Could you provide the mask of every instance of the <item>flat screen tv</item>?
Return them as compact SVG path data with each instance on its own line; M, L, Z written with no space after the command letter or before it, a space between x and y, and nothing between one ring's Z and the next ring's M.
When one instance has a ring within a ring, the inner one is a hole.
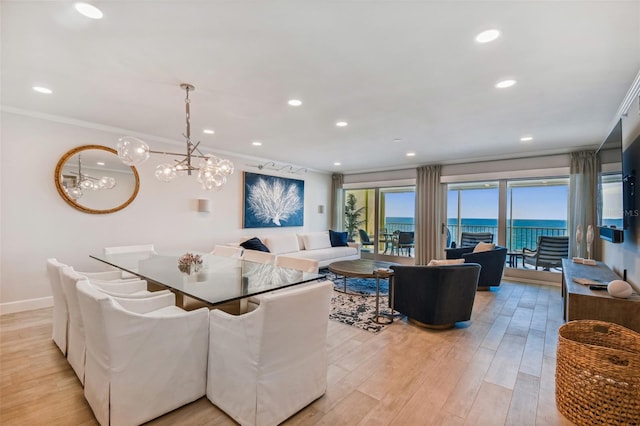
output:
M623 195L623 225L625 230L630 230L629 235L634 240L637 233L636 230L640 215L640 198L638 188L638 175L640 171L640 134L623 152L622 167Z
M600 169L598 176L597 205L597 224L599 228L600 238L617 243L623 241L623 231L625 224L623 194L624 190L622 166L622 125L620 120L598 150Z

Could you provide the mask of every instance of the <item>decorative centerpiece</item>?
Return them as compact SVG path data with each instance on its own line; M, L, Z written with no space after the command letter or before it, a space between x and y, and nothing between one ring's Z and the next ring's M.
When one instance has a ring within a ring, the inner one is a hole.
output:
M178 259L178 267L181 272L190 274L194 274L200 271L203 264L203 260L201 256L197 254L190 253L186 253Z

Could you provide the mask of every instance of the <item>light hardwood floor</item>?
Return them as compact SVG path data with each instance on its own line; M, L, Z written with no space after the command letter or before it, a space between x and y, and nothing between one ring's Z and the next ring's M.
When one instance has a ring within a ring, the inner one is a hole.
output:
M327 393L287 421L287 425L546 425L571 425L556 409L554 398L554 375L558 326L562 324L560 287L504 282L498 291L477 293L472 320L461 327L445 331L429 331L400 320L376 334L330 321L328 341L330 362ZM51 339L51 308L0 317L0 425L93 425L97 422L83 396L82 388L68 364ZM219 425L236 424L204 397L149 423L155 425Z

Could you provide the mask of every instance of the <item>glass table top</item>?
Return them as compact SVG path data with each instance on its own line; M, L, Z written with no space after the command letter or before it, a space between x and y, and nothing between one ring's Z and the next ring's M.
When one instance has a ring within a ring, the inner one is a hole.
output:
M202 255L203 265L199 272L191 274L181 272L178 267L178 259L184 252L172 254L132 253L107 255L94 253L90 257L163 286L204 302L213 306L275 290L324 278L323 275L295 270L272 265L261 264L240 259L190 251L192 253Z

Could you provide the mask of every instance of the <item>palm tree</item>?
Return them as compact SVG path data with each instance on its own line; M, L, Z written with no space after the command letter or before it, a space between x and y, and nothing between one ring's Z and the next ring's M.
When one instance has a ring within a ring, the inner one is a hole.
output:
M354 241L353 235L360 226L365 221L360 219L363 213L364 207L356 208L357 200L353 193L348 193L345 208L345 228L348 233L348 241Z

